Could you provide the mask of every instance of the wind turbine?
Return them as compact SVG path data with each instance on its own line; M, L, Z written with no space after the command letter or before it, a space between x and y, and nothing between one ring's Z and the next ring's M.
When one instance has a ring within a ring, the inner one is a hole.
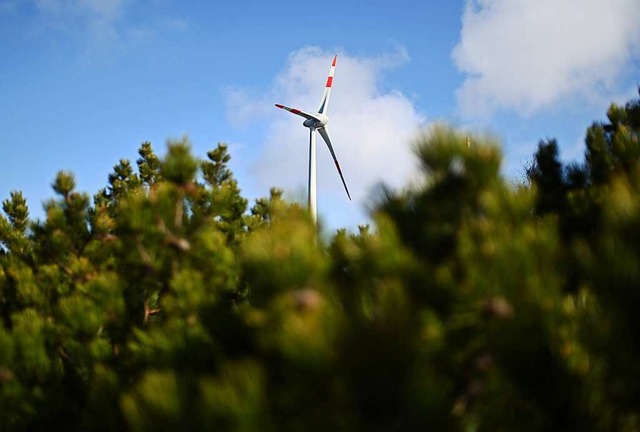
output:
M349 200L352 200L334 150L332 145L327 126L329 119L327 115L331 90L337 59L335 54L330 70L320 104L315 114L311 114L298 109L289 107L279 104L275 104L276 107L290 112L306 119L302 125L310 129L309 160L308 195L308 206L312 216L314 223L317 223L317 206L316 183L316 138L315 131L319 132L326 144L331 154L343 184Z

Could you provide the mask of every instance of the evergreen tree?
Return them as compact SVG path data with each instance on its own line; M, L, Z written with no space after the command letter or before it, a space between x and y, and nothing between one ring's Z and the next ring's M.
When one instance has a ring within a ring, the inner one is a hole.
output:
M153 151L152 146L150 142L143 142L138 151L140 158L137 160L137 164L139 172L139 177L142 183L148 187L152 187L160 179L159 175L160 161Z
M121 159L94 200L76 190L73 174L61 171L52 183L55 197L45 203L45 218L31 222L25 197L15 191L3 202L0 226L0 430L131 431L185 430L202 431L372 431L407 430L632 431L640 428L640 346L634 330L638 328L640 237L640 100L610 107L608 124L595 124L587 131L585 163L566 166L560 161L555 140L541 141L529 172L530 184L515 187L499 173L501 155L497 142L477 137L469 148L464 135L443 127L423 136L417 148L423 182L399 192L386 189L372 216L374 223L352 234L342 229L324 242L305 209L285 201L277 188L249 208L229 167L228 147L219 143L202 162L192 155L188 139L170 141L166 155L158 159L149 142L141 145L136 167Z

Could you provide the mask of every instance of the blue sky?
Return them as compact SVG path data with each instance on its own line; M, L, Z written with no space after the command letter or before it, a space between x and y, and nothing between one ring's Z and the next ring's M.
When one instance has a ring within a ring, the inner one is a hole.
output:
M251 199L267 195L271 186L283 187L291 198L303 199L306 185L307 132L297 118L272 106L277 102L312 111L317 106L333 53L339 55L330 108L332 139L355 202L348 202L326 149L319 146L319 213L326 226L333 228L367 222L366 206L380 182L399 188L415 177L415 162L411 154L413 138L434 121L444 121L466 129L491 132L501 139L505 155L503 170L507 177L522 177L522 165L529 159L539 139L557 137L565 160L582 158L584 130L593 120L602 118L611 101L623 102L635 96L640 74L640 3L636 0L559 0L379 1L271 2L257 1L227 2L160 0L0 0L0 199L7 198L11 189L25 192L33 216L42 217L41 203L53 195L50 185L58 169L74 171L79 189L92 194L107 183L107 175L120 158L135 160L140 143L149 139L159 154L165 153L165 140L188 134L200 158L219 141L230 143L233 167L244 194Z

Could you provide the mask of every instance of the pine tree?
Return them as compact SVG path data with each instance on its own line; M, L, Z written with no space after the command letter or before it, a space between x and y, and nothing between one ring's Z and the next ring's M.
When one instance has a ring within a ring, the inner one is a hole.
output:
M564 166L554 140L541 141L529 172L531 183L515 186L500 174L501 151L495 141L477 136L469 148L465 135L441 127L421 137L417 150L423 181L400 191L385 190L372 216L373 223L352 234L342 229L329 238L320 238L308 212L301 206L287 202L278 188L249 207L231 171L229 149L221 143L202 161L192 155L188 138L170 141L165 157L157 158L149 142L141 145L136 167L121 159L91 204L88 195L77 191L72 173L59 172L52 185L55 197L45 203L45 218L32 222L24 195L14 191L3 203L0 219L0 430L143 431L173 430L288 431L417 430L632 431L640 428L640 389L638 329L640 236L640 101L610 107L608 124L594 124L587 132L585 163Z

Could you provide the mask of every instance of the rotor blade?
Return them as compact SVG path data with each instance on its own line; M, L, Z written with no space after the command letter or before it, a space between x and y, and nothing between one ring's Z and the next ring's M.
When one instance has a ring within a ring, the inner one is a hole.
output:
M337 55L335 55L332 63L326 83L324 92L317 112L322 114L328 112L329 101L332 85L335 70L337 59Z
M310 120L315 119L313 120L318 120L317 118L310 114L302 111L295 108L288 107L280 104L276 104L274 105L278 108L283 109L292 113L300 116L305 118L306 119Z
M343 184L349 200L352 200L348 189L334 150L326 127L321 128L317 129L320 134L325 142L332 156L337 169Z

